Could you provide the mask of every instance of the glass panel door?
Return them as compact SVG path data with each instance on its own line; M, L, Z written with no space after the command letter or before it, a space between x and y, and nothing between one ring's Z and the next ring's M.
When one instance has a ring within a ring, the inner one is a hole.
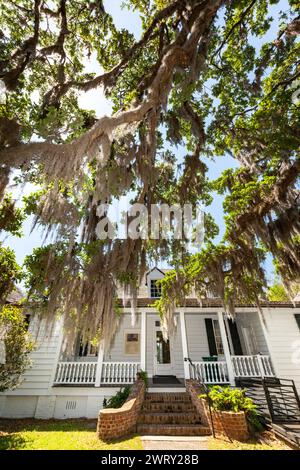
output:
M163 339L163 336L161 331L157 331L156 334L157 357L157 359L158 364L170 364L170 344L168 339L166 343Z

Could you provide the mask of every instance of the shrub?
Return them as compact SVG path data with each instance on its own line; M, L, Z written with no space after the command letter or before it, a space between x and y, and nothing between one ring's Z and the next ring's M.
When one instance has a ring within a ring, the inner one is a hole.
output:
M119 390L116 394L109 399L105 401L105 404L103 401L103 406L106 408L120 408L126 401L129 395L131 387L128 385Z
M13 306L4 306L0 312L0 327L1 339L4 339L5 351L5 364L0 364L0 392L7 390L16 388L22 381L21 376L31 364L29 356L30 352L34 349L34 343L27 332L27 327L24 316L20 308Z
M142 380L144 381L145 387L147 390L148 388L148 373L146 371L142 370L141 370L137 373L137 377L138 377Z
M248 398L245 393L245 390L239 389L235 389L228 387L214 386L209 390L208 396L211 406L213 410L222 411L226 411L239 412L244 411L247 418L249 422L255 430L261 430L262 426L259 420L258 416L257 407L254 403L252 399ZM206 398L207 395L200 395L200 398Z

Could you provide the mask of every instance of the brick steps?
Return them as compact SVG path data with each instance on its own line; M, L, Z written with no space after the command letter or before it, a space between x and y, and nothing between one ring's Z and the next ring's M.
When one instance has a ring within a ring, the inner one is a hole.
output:
M138 424L137 428L137 432L141 435L145 435L178 436L205 436L211 434L210 429L200 424L179 425L177 424Z
M201 424L199 415L196 413L158 413L146 412L141 415L138 422L141 424L177 424L181 425L190 424Z
M144 435L181 436L204 436L210 434L210 429L201 424L201 419L195 407L192 402L189 394L185 392L183 393L179 392L167 393L159 392L157 393L146 393L145 400L141 411L138 420L137 430L139 434Z
M146 412L163 413L183 413L196 412L196 410L195 406L191 403L181 402L183 403L161 402L150 402L146 401L143 406L143 410Z
M159 393L147 393L146 396L146 401L148 402L157 403L161 402L184 403L191 403L190 396L185 392L178 392L174 393L170 392L163 392Z

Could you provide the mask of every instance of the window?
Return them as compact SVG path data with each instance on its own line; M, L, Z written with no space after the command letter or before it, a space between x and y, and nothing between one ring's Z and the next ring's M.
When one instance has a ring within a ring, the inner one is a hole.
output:
M165 341L164 342L162 331L156 331L156 355L157 363L160 364L171 364L170 345L169 340Z
M30 314L25 314L24 319L25 326L25 330L27 331L29 330L30 322Z
M300 330L300 314L295 314L294 316L296 320L299 330Z
M206 290L206 296L208 299L212 299L217 297L217 296L214 291L208 288Z
M219 323L217 319L213 319L213 326L215 341L217 353L219 355L223 355L224 353L221 335Z
M243 326L242 329L243 336L247 355L255 355L259 353L258 345L257 345L254 332L252 326Z
M151 298L159 298L161 295L161 285L157 285L157 280L151 280L150 287L150 294Z
M138 355L140 351L140 335L138 332L134 331L125 331L125 338L124 353L127 355Z
M84 342L80 341L79 353L79 357L96 357L98 354L98 347L94 346L91 342L82 343Z

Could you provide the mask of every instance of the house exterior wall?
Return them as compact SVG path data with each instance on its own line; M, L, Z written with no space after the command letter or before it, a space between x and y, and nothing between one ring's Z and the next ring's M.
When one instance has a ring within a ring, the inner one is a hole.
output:
M140 334L141 330L141 317L140 313L136 313L135 323L132 325L131 314L127 313L122 313L120 321L116 332L110 346L106 351L104 357L104 361L109 362L119 362L123 361L128 362L139 362L140 358L140 352L134 355L132 354L125 354L124 345L125 337L125 333L136 332Z
M35 417L40 418L58 418L81 417L96 418L103 405L103 399L108 398L115 394L117 386L93 387L82 387L78 386L68 387L52 387L56 367L60 354L62 335L61 324L57 322L50 335L46 335L45 324L32 321L29 329L37 335L37 349L32 353L33 367L24 373L24 381L18 389L0 394L0 417L15 418ZM237 326L244 354L246 354L242 326L251 326L254 332L259 351L263 354L270 354L277 376L281 378L293 379L300 394L300 331L294 316L296 313L300 314L300 308L279 308L263 308L264 324L261 320L259 314L250 308L239 308L236 319ZM129 311L123 312L113 343L104 356L104 362L140 362L140 354L134 355L124 355L124 339L125 331L141 331L141 312L146 310L146 369L150 377L155 374L154 366L155 352L155 322L159 320L159 316L153 308L139 309L134 327L131 323L131 316ZM209 350L205 325L205 318L217 318L217 309L199 308L185 309L185 322L189 357L194 361L201 361L203 356L209 355ZM170 338L173 369L171 373L179 378L184 378L184 367L182 347L181 328L178 314L176 314L177 326L174 336ZM219 360L225 360L220 355Z
M62 330L60 321L57 321L52 327L43 321L39 322L37 319L33 319L30 323L29 331L36 342L36 348L31 354L33 366L26 371L23 377L23 381L17 390L7 393L14 395L19 394L39 396L40 395L48 395L49 389L52 385L53 380L61 344L61 334Z
M256 349L255 354L261 353L259 354L269 354L269 352L267 344L259 317L258 313L254 311L250 312L240 312L237 317L236 322L240 340L242 348L244 354L247 355L247 350L245 342L245 339L243 331L243 327L248 327L252 328L254 334L257 351Z
M295 318L295 314L300 314L300 308L291 309L291 308L271 308L269 309L263 309L263 315L266 326L266 336L269 346L271 355L277 376L280 378L293 379L299 394L300 394L300 331Z
M205 318L217 319L217 312L210 312L204 313L200 311L191 313L186 313L185 316L186 329L188 348L189 356L192 361L201 361L203 356L209 356L209 348L205 324Z

